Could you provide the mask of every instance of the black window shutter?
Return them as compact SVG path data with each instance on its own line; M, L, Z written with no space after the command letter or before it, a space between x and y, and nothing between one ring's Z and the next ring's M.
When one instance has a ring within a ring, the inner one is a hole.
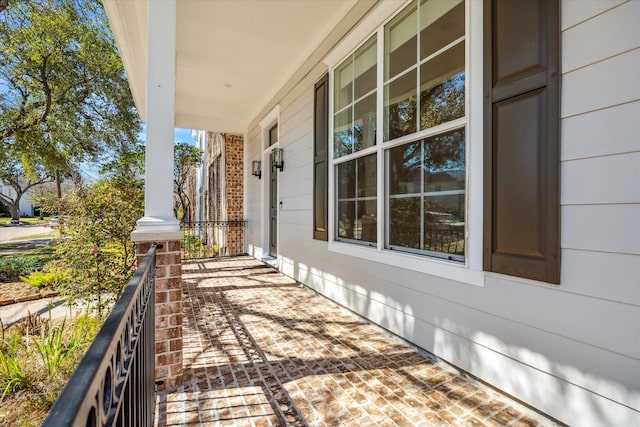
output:
M328 241L328 235L328 130L328 73L321 80L315 84L314 89L314 183L313 206L314 239Z
M493 0L484 2L484 72L485 76L484 153L484 270L553 283L560 283L559 182L559 78L559 5L557 0Z

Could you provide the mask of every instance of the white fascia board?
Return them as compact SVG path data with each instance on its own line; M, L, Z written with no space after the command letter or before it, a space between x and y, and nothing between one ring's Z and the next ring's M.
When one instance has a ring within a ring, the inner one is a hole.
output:
M127 1L103 0L103 4L119 51L138 113L144 123L146 120L146 82L147 78L146 67L148 54L146 45L147 35L147 0Z

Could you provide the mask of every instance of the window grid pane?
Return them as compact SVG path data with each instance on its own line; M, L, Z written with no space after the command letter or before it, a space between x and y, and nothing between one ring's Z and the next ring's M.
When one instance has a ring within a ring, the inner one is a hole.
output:
M423 252L451 259L462 260L465 252L465 129L461 128L425 139L395 147L387 150L388 166L387 182L388 194L388 238L387 247L395 249Z
M336 221L337 227L336 234L338 240L348 240L373 243L377 243L377 155L374 154L344 162L336 166L337 198L337 217Z
M333 156L337 158L357 152L365 148L375 145L376 135L377 49L377 40L375 34L334 70L334 123L333 127L334 143Z
M464 40L465 14L463 1L421 0L420 3L414 2L385 26L385 42L384 65L385 69L384 114L384 141L389 141L465 116L465 98L465 45ZM408 71L414 67L415 71Z

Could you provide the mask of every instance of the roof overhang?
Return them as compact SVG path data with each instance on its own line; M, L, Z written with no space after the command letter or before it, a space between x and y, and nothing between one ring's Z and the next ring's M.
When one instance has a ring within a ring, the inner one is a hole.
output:
M288 85L294 84L305 76L322 58L375 4L375 0L221 0L213 1L191 0L177 0L175 127L238 133L243 133ZM135 101L142 119L146 120L147 0L104 0L105 8L121 54Z

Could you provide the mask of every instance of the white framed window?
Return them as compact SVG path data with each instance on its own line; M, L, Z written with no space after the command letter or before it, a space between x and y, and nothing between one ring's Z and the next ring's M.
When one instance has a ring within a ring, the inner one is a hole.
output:
M469 40L471 3L463 0L414 0L386 17L370 18L368 36L365 25L357 32L362 41L339 59L334 54L330 77L331 87L330 113L332 136L330 215L333 221L330 237L330 250L481 285L485 282L481 269L481 212L482 186L475 190L475 199L480 203L473 209L469 209L469 152L470 130L468 92L470 63ZM481 26L481 7L477 7L474 15ZM482 134L481 119L474 133ZM481 71L481 61L473 63ZM473 232L470 224L477 224Z
M377 212L378 208L377 185L377 154L376 150L377 128L377 39L375 34L356 50L334 70L333 119L333 154L336 182L335 223L337 227L335 234L337 240L373 245L377 242Z

